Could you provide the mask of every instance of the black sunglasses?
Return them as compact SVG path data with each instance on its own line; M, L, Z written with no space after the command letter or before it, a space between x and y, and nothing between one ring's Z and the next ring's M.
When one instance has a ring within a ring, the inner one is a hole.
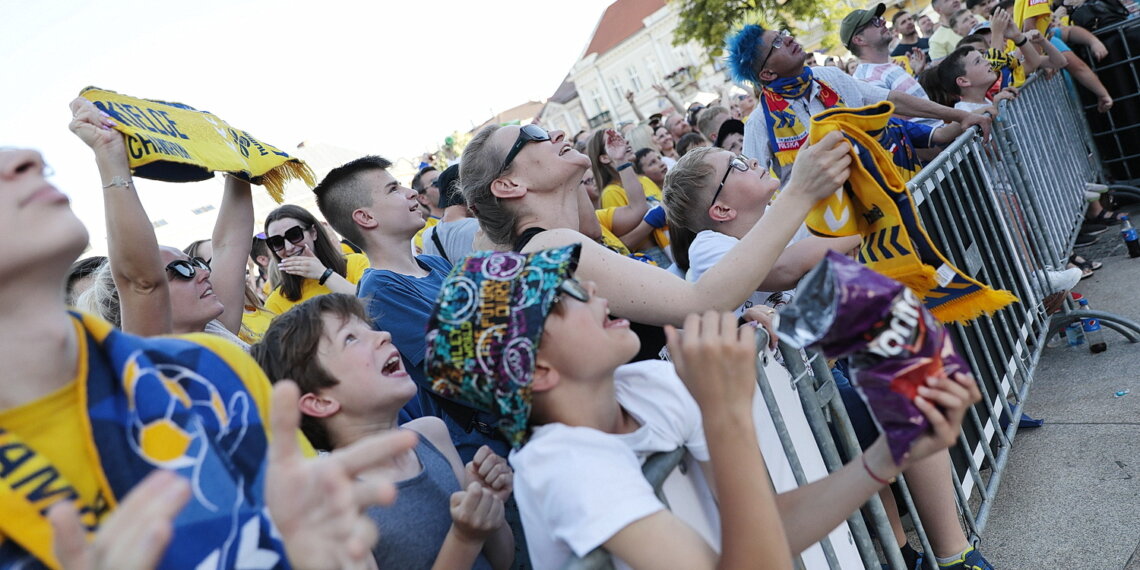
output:
M742 156L733 156L730 160L728 167L710 203L710 207L715 203L727 180L729 173L735 170L743 172L747 172L750 168L746 158Z
M280 251L284 249L286 239L293 244L297 244L304 240L304 232L311 228L311 225L304 228L300 226L294 226L285 231L282 235L274 236L270 236L266 238L267 245L275 251Z
M590 295L588 291L574 278L566 278L556 289L558 296L556 296L554 302L560 301L562 294L568 295L580 302L585 303L589 301Z
M193 280L198 270L209 271L210 267L207 261L199 257L193 257L188 260L180 259L175 260L166 265L165 270L169 272L171 277L178 278L184 280Z
M507 155L499 172L501 173L505 172L513 160L527 143L533 142L550 141L550 135L543 129L536 125L531 124L521 127L519 134L511 149Z

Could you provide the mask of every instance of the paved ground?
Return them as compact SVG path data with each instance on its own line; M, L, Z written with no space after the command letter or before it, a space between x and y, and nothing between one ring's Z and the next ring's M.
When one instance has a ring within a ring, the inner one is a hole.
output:
M1096 355L1062 346L1045 350L1025 408L1030 415L1046 420L1043 428L1019 431L982 542L982 550L997 569L1030 569L1050 567L1101 569L1140 569L1140 368L1140 344L1131 344L1114 332L1108 331L1108 351ZM1111 230L1086 252L1106 265L1093 276L1081 282L1075 290L1087 295L1094 309L1110 311L1140 322L1140 258L1128 259L1118 233ZM1131 390L1129 395L1114 398L1116 391Z

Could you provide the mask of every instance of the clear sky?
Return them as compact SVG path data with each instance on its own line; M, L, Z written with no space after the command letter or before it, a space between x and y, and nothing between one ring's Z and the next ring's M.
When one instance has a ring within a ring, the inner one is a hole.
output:
M552 94L583 50L609 0L548 1L544 0L432 0L428 1L240 0L177 2L162 0L0 0L0 145L40 149L57 173L53 181L72 197L74 207L97 241L105 234L99 180L90 151L68 131L68 102L90 84L138 97L181 102L215 114L263 140L287 150L302 141L314 141L391 157L410 157L435 147L453 130L467 130L494 114L529 100L542 100ZM188 208L205 201L194 192L220 193L221 184L161 185L143 183L139 188L149 212L174 203Z

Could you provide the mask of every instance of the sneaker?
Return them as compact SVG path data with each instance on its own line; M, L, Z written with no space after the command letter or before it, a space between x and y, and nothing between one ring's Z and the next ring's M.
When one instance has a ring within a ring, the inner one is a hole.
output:
M1097 236L1091 235L1083 232L1079 233L1075 242L1074 247L1086 247L1091 245L1097 242L1098 240Z
M1035 284L1048 290L1049 293L1054 293L1068 291L1080 281L1082 274L1082 270L1074 267L1063 271L1059 271L1048 269L1044 270L1040 270L1035 273L1036 279Z
M979 551L972 547L969 547L961 558L950 563L946 564L939 563L938 568L945 570L994 570L993 566L983 557Z
M1108 230L1108 226L1103 224L1092 222L1086 222L1082 224L1080 233L1085 235L1094 236L1102 234Z

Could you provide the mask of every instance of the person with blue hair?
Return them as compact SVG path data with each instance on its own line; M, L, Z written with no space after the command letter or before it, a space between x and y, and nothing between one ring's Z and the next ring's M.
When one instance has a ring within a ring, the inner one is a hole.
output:
M760 93L758 108L753 112L745 126L744 154L771 168L781 181L786 181L798 151L807 143L811 116L834 107L861 107L885 101L893 102L897 113L910 117L924 117L959 123L962 129L979 124L987 137L991 122L988 117L973 115L900 92L890 91L855 80L837 67L808 67L805 62L810 56L787 30L768 30L758 25L748 25L726 38L726 66L734 82L753 85ZM930 143L941 144L954 140L959 129L936 129L931 135Z

